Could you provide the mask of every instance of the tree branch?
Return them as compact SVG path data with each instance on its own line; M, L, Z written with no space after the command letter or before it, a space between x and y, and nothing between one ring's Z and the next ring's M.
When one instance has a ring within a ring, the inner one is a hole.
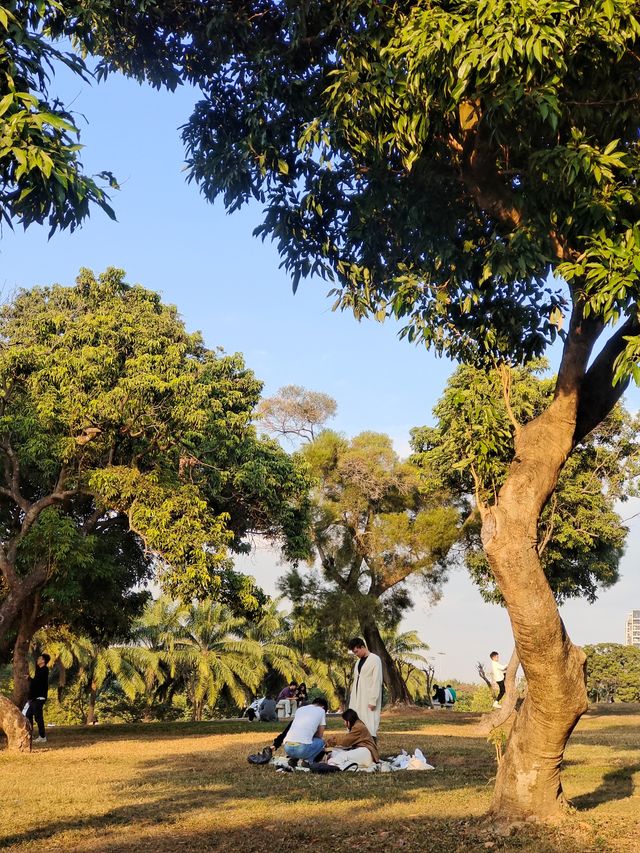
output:
M573 440L574 446L581 442L611 411L629 385L629 377L613 386L614 362L624 350L627 344L625 338L640 333L640 324L636 316L631 316L610 338L585 374L582 383L575 430Z

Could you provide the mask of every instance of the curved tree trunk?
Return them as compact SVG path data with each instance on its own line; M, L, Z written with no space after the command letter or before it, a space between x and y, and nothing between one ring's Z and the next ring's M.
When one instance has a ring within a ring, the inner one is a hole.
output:
M369 650L380 657L382 663L383 679L389 693L389 700L391 704L411 704L411 699L405 683L397 666L387 650L378 628L374 620L363 616L360 620L360 626Z
M587 705L583 652L571 643L559 614L557 605L542 568L537 549L537 526L541 510L555 488L559 474L573 446L578 394L563 392L561 371L557 396L545 413L516 432L515 457L495 505L483 508L483 542L493 572L506 603L513 631L517 652L527 679L528 691L513 728L497 778L492 811L505 818L535 816L543 819L557 814L565 804L560 777L560 768L567 740Z
M29 752L31 748L31 728L29 722L22 714L15 704L5 697L0 694L0 728L6 735L8 742L8 749L14 751L25 752Z

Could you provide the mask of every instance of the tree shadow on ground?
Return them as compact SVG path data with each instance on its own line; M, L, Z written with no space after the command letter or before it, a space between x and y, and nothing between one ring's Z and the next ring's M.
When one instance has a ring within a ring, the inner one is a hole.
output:
M611 770L605 774L597 790L571 798L571 802L573 806L582 811L589 811L604 803L631 798L634 794L635 785L632 776L640 771L640 762L632 765L625 765Z

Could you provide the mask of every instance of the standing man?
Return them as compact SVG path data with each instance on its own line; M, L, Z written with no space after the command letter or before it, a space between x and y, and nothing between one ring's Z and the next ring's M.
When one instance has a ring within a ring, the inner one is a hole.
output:
M349 707L356 712L371 734L375 739L379 727L382 699L382 661L376 654L370 652L362 638L356 637L348 643L348 648L357 658L354 668Z
M44 721L43 710L48 694L48 679L49 675L48 664L51 657L47 654L41 654L37 659L36 664L36 668L34 676L29 678L29 701L26 716L33 727L34 717L38 727L38 732L39 736L33 741L36 743L47 743Z

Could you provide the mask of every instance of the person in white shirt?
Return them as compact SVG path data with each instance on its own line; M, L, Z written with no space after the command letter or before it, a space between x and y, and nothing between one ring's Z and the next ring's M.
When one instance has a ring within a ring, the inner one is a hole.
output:
M348 643L348 648L357 658L354 668L349 704L349 708L354 709L375 740L379 726L382 700L382 686L383 680L381 659L375 654L369 651L363 639L356 637Z
M284 740L284 752L290 759L313 761L324 748L325 742L322 736L326 727L326 712L328 708L328 703L322 696L314 699L310 705L306 705L297 709L293 720Z
M504 695L505 691L505 673L507 669L507 665L502 664L499 660L499 653L496 651L491 651L490 656L492 662L493 678L498 688L498 694L493 704L494 708L501 708L500 701Z

